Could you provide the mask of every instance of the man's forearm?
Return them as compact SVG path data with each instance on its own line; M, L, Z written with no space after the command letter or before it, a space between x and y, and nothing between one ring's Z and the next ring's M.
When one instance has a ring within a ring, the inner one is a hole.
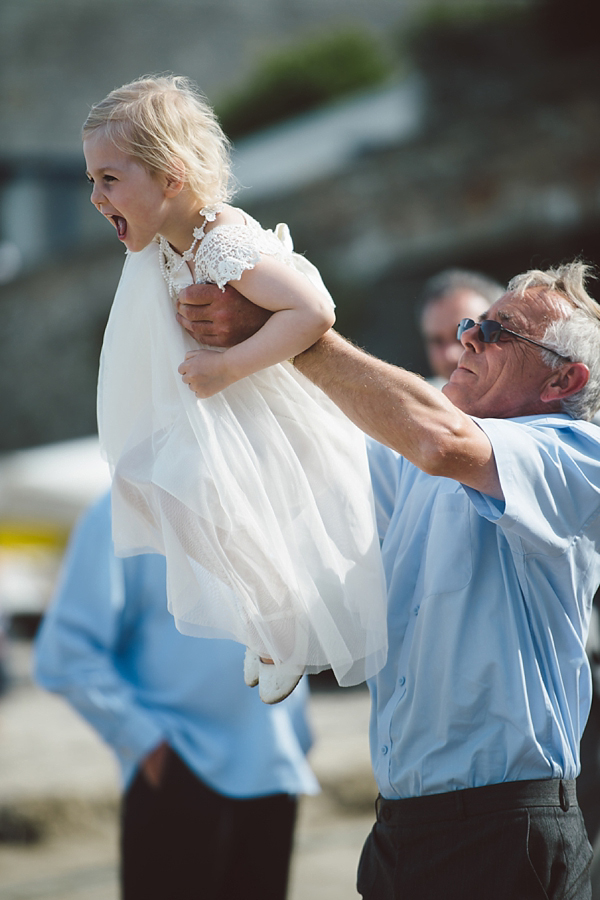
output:
M488 440L474 423L439 392L418 375L376 359L348 342L331 330L314 345L295 359L296 368L323 390L358 427L377 440L396 450L424 471L473 483L468 473L490 460L491 452ZM480 487L480 477L476 473L473 486Z
M353 345L331 330L309 349L295 358L295 367L323 390L345 413L358 427L377 440L408 456L419 424L411 422L411 410L414 417L415 396L422 386L430 388L419 376L399 369L371 356ZM431 401L430 397L420 401L422 416L427 412L427 400Z

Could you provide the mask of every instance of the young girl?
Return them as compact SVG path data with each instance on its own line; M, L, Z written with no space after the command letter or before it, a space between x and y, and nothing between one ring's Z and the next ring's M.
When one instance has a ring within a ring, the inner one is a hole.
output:
M157 552L166 555L169 607L181 632L197 635L232 638L247 645L245 677L266 702L277 702L292 690L303 672L332 667L340 684L354 684L378 672L386 656L385 594L363 436L319 390L295 370L288 360L312 344L334 322L333 303L314 267L294 252L286 226L268 232L244 212L228 205L231 182L227 141L211 109L185 78L154 76L123 86L92 108L82 132L92 203L113 225L128 254L104 338L99 377L98 415L101 444L113 472L113 535L118 555ZM199 347L175 321L174 303L180 290L193 282L232 283L247 299L274 313L253 337L223 352ZM197 395L186 384L193 377Z

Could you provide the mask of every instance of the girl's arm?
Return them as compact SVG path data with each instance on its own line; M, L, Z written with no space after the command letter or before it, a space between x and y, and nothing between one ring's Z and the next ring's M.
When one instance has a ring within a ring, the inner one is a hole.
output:
M264 325L251 337L222 353L206 350L191 351L179 369L184 381L200 397L208 397L240 379L298 354L309 347L333 325L335 317L329 297L312 284L306 276L279 260L264 254L253 269L245 270L240 278L232 283L239 292L253 303L273 313Z

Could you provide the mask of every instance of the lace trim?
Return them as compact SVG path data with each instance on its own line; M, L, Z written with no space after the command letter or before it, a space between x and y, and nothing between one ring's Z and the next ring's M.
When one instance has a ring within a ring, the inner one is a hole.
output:
M162 274L168 286L170 296L174 299L177 295L178 291L175 285L175 278L184 265L196 257L199 251L199 247L205 235L206 223L215 221L217 215L223 208L223 203L211 208L206 207L201 209L199 214L205 218L201 225L193 229L193 240L189 249L180 255L174 250L163 236L159 235L159 263Z
M205 223L214 221L220 208L200 210L206 220L201 227L194 229L194 241L188 251L181 256L175 252L164 238L160 237L159 243L161 272L167 283L171 297L175 298L179 290L175 282L176 276L188 260L194 259L194 277L196 282L213 282L223 290L228 282L237 281L246 270L253 269L260 260L262 254L273 256L292 266L292 243L287 230L278 226L277 233L263 229L254 219L248 217L245 225L219 225L204 234Z

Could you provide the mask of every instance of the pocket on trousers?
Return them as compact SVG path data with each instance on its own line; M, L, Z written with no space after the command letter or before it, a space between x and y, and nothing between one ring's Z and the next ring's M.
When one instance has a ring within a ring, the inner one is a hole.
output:
M398 856L398 836L395 829L390 829L383 825L376 823L366 841L360 857L357 880L357 889L365 900L391 900L395 896L394 889L394 879Z
M530 810L523 810L522 815L526 816L527 830L526 844L528 861L531 875L539 889L539 896L545 900L557 896L563 896L567 866L554 808L549 808L537 814L532 814Z
M528 855L532 869L544 890L544 897L565 897L581 900L591 898L590 867L593 852L589 842L581 814L578 806L572 806L568 812L555 808L546 811L542 814L529 810Z
M363 846L358 866L357 875L357 892L364 898L368 898L375 885L377 877L377 861L373 846L373 830L367 838Z

